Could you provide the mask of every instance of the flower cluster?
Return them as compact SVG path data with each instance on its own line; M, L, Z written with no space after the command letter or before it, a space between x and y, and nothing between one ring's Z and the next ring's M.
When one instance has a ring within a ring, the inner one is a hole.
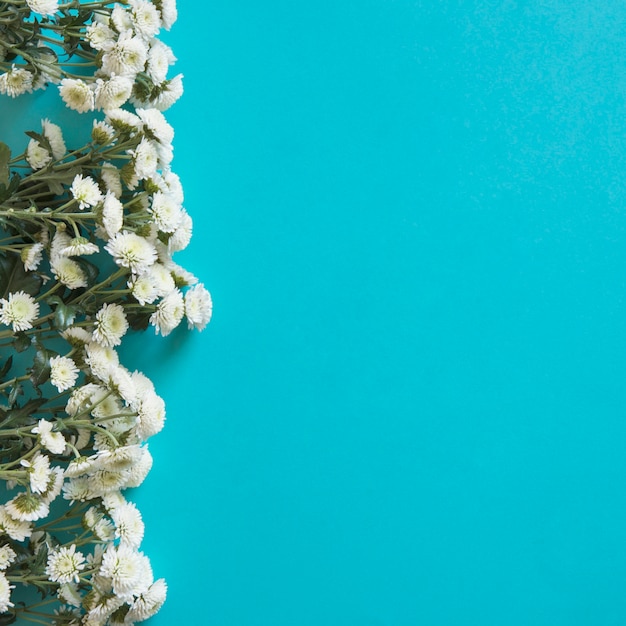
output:
M0 92L13 97L49 83L58 84L62 101L77 112L91 112L83 145L68 147L62 129L49 119L42 120L40 129L32 130L21 154L13 156L8 146L0 142L0 345L4 348L0 362L0 486L8 494L0 507L0 619L40 621L45 613L52 625L126 626L146 620L164 604L167 588L164 579L155 579L148 557L140 550L145 528L139 509L127 498L126 490L141 485L153 464L147 441L164 427L167 408L149 378L124 366L118 350L127 334L152 328L155 334L168 335L181 325L202 331L212 317L211 295L197 278L174 260L175 254L189 245L193 221L185 208L182 184L172 169L174 131L161 112L181 94L180 78L165 79L174 55L156 36L177 18L174 0L138 0L58 4L57 0L16 0L0 3L0 66L7 66L0 78ZM19 600L22 585L37 588L44 600L34 605ZM68 73L78 59L86 59L80 78Z

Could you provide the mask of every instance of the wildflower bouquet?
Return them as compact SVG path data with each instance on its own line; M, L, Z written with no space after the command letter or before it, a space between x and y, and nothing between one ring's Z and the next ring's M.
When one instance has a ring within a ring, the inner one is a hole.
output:
M15 97L45 87L58 90L62 104L89 117L83 144L67 147L61 127L45 118L38 129L29 130L20 155L0 141L0 491L0 625L27 622L58 625L119 626L144 621L159 610L167 595L164 579L155 580L148 558L140 550L145 527L139 510L124 495L126 489L140 485L153 464L146 442L164 426L166 406L144 374L124 367L116 350L127 333L152 327L157 334L167 335L185 319L189 328L203 329L212 317L210 292L172 258L191 241L192 219L183 207L183 191L178 176L171 170L173 130L162 113L182 94L181 76L167 77L174 57L169 47L157 38L162 28L169 29L176 19L175 0L132 0L117 2L70 0L0 0L0 95Z

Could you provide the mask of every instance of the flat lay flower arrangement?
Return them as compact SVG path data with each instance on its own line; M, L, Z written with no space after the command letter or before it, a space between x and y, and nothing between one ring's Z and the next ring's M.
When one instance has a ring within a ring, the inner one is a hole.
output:
M155 579L148 557L140 550L145 528L139 511L124 491L142 483L153 462L146 441L163 428L166 413L163 401L146 375L124 368L117 351L127 333L147 330L166 336L182 323L202 331L211 318L211 295L199 281L172 258L189 244L193 222L183 206L183 190L178 176L171 170L173 130L162 113L182 95L182 76L169 74L175 55L157 36L177 18L175 0L103 2L44 0L0 0L0 98L15 98L43 88L58 90L59 104L75 111L86 131L82 145L68 146L52 111L36 129L25 129L23 152L15 154L0 140L0 479L0 625L26 622L61 625L129 625L149 619L163 605L167 588L164 579Z

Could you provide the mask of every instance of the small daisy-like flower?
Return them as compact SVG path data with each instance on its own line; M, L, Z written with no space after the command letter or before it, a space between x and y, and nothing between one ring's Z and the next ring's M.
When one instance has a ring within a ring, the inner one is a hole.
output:
M72 290L88 286L87 277L78 263L67 257L61 256L51 258L51 269L57 280L67 287Z
M158 297L162 297L165 296L175 289L176 285L171 273L169 269L162 263L157 262L151 267L147 273L152 280L156 288Z
M50 550L47 561L46 574L51 581L60 583L79 582L80 572L85 568L85 558L83 554L75 549L77 545L73 544L68 547L62 547Z
M52 431L54 424L46 420L42 419L38 421L37 426L32 429L31 432L38 435L39 443L50 452L54 454L62 454L66 447L66 442L62 433Z
M146 45L139 37L134 36L132 30L127 30L121 34L117 40L111 44L105 44L104 49L106 51L102 57L102 70L110 76L128 76L133 77L145 68L148 52Z
M50 381L57 389L60 392L64 391L73 387L78 377L79 371L72 359L68 357L58 356L50 358Z
M95 96L95 100L96 108L106 111L119 108L127 102L132 92L133 80L126 76L120 76L114 75L108 80L104 80L100 78L96 79Z
M107 380L110 368L119 366L119 356L113 348L108 346L104 346L94 341L89 343L85 347L85 360L93 374L101 380Z
M167 110L169 108L182 96L183 92L183 82L182 84L183 75L179 74L173 78L165 81L158 86L158 94L155 98L151 99L149 104L153 107L161 111ZM145 103L141 103L143 107Z
M131 17L126 9L120 5L116 5L110 15L110 21L119 34L132 29L133 25Z
M34 12L43 15L54 15L58 8L58 0L25 0L30 9Z
M181 209L172 196L157 191L152 197L152 203L149 209L155 224L161 232L169 233L174 232L180 223L182 216Z
M11 590L15 586L10 584L4 572L0 572L0 613L4 613L7 612L9 608L15 605L10 601L11 595Z
M141 127L141 121L137 115L125 110L117 108L112 110L107 111L105 121L109 124L116 130L122 132L131 132L137 130Z
M150 50L149 48L146 72L154 84L159 84L165 81L169 68L176 60L171 48L156 38L150 42Z
M10 538L20 542L31 536L32 532L32 525L28 522L17 520L11 516L7 510L6 505L0 505L0 530L7 534Z
M93 207L104 198L96 182L89 176L84 176L81 174L77 174L73 180L70 191L74 199L78 202L80 211L87 207Z
M181 209L181 216L179 224L175 231L172 234L168 241L168 249L170 253L173 253L185 249L188 245L191 239L193 226L192 218L185 209Z
M128 600L146 591L153 582L149 578L149 564L145 564L146 556L125 545L114 546L112 545L107 548L103 556L101 568L99 574L111 580L114 593L124 600Z
M153 458L149 451L147 446L141 447L142 454L139 460L130 470L128 479L126 485L128 487L136 487L142 484L153 465Z
M131 232L123 231L110 239L105 248L113 257L117 265L129 268L134 274L141 274L147 270L156 261L157 255L155 248L148 240Z
M67 107L80 113L84 113L95 109L95 100L94 91L87 83L80 79L76 79L64 78L59 85L59 92L62 99Z
M144 593L140 594L132 604L130 609L126 617L126 623L139 622L147 620L158 612L166 600L167 592L167 586L164 579L157 579Z
M141 305L149 304L153 302L158 296L154 281L149 272L146 273L127 282L132 294Z
M28 92L30 93L33 88L33 75L30 71L17 67L13 65L11 70L1 75L0 76L0 94L8 95L11 97L16 97Z
M185 295L185 314L187 318L189 328L195 328L202 331L210 321L212 314L212 300L209 291L200 283L188 290Z
M115 131L112 126L103 121L94 120L92 130L92 138L98 145L110 145L114 139Z
M176 0L155 0L155 4L159 10L164 28L169 30L175 22L177 18L177 13Z
M116 33L104 23L96 21L94 21L87 27L85 35L87 39L92 47L97 50L103 50L113 44L116 37Z
M33 170L39 170L47 166L52 160L52 156L36 139L31 139L27 147L26 155L26 159L28 163Z
M82 237L75 237L70 241L68 245L60 250L60 255L69 257L74 256L91 255L99 252L99 248L96 244L92 243L86 238L81 236Z
M22 291L9 294L8 299L0 299L0 322L6 325L11 325L14 331L23 331L32 328L33 323L39 313L39 305L32 296Z
M24 492L19 494L6 503L6 509L10 516L19 521L35 521L47 516L49 512L49 506L38 494Z
M50 474L46 488L41 494L42 499L48 504L52 503L61 492L64 480L64 472L62 468L56 466L51 468Z
M14 561L17 555L13 549L8 545L4 545L0 547L0 570L6 570Z
M144 534L144 524L140 512L132 502L128 502L123 505L115 509L112 513L112 517L115 527L115 537L120 539L120 544L129 546L132 548L138 548L142 541Z
M55 159L60 160L65 156L67 150L62 134L61 128L47 119L43 119L42 122L42 126L43 134L48 140L52 149L52 153Z
M148 178L153 175L157 171L159 157L158 152L153 142L144 137L134 150L128 150L127 153L133 157L133 165L136 176L138 180L143 180Z
M107 387L119 394L119 395L128 405L132 406L136 403L137 397L137 390L134 382L128 370L121 365L110 368L108 374Z
M155 328L156 333L165 336L171 333L179 324L184 316L185 310L184 299L182 294L179 289L174 289L157 304L155 312L150 316L150 322Z
M76 326L71 326L61 333L63 338L74 347L79 347L91 342L93 339L92 334L84 328Z
M20 256L25 269L28 271L33 271L38 268L42 260L44 244L39 242L34 244L26 246L21 250Z
M103 165L100 174L100 176L109 194L110 192L114 197L119 199L122 194L122 185L119 170L114 166L108 163ZM106 196L105 198L105 204L106 202Z
M161 397L154 393L143 398L137 410L137 422L134 428L137 435L142 441L145 441L162 430L165 422L166 414L165 403Z
M40 494L46 491L51 473L50 468L50 461L48 457L39 453L37 453L32 460L28 460L24 459L20 461L21 465L26 468L29 476L30 488L35 493Z
M145 0L130 0L131 12L131 18L136 32L140 34L144 39L148 40L154 37L159 31L161 27L161 21L160 14L154 4Z
M127 331L129 326L122 306L114 303L105 303L96 315L95 328L93 334L95 341L106 347L115 346L121 344L121 339Z
M145 134L163 144L170 145L174 137L174 129L166 120L163 114L156 109L140 109L136 111L143 123L143 130Z

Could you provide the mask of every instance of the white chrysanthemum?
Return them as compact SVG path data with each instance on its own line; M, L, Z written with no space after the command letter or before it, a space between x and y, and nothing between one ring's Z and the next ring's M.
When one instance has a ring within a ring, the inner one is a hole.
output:
M76 550L76 544L66 547L61 547L57 549L51 549L48 554L46 570L46 574L51 581L60 583L79 582L80 572L85 568L85 557L81 552Z
M121 599L111 592L103 592L96 584L93 591L89 597L85 607L88 611L86 615L81 622L82 626L102 626L106 625L111 626L112 622L110 618L114 612L125 604L125 600ZM122 623L125 626L130 626L130 622L123 620Z
M81 236L79 237L75 237L70 241L68 245L60 250L60 255L69 257L74 256L91 255L99 252L99 247L95 244L90 242L87 238Z
M159 579L150 586L148 590L141 594L137 598L133 603L129 611L126 616L126 624L138 621L145 621L157 613L165 602L167 594L167 586L164 579Z
M137 412L137 422L135 426L135 431L140 439L145 441L162 430L166 416L165 404L162 398L156 394L151 394L144 397L140 403Z
M120 539L121 545L127 545L135 549L139 547L142 541L144 534L144 524L140 512L132 502L128 502L123 505L115 509L112 513L112 518L115 525L115 536Z
M126 485L128 487L136 487L142 484L152 467L153 462L153 458L148 450L147 446L141 447L142 455L138 461L130 470Z
M183 296L179 289L174 289L158 303L155 311L150 318L150 322L155 328L156 333L165 336L171 333L180 323L184 315L185 309Z
M65 155L67 151L63 137L61 128L47 119L42 119L42 126L43 134L49 142L51 147L54 158L58 160L62 159Z
M20 256L25 269L32 272L38 268L42 260L44 245L43 243L38 242L34 244L26 246L21 250Z
M74 361L70 357L57 356L50 358L50 381L57 389L60 392L64 391L73 387L78 377L79 371Z
M169 269L162 263L157 262L149 269L148 273L154 284L159 298L165 296L175 289L176 285Z
M146 70L148 75L154 84L159 84L165 81L169 70L169 66L173 64L176 60L171 48L158 39L153 39L150 44L150 48L148 53L147 66Z
M124 600L128 600L146 591L153 582L149 580L148 567L145 562L146 557L142 554L125 545L114 546L110 545L104 554L100 571L100 575L111 580L114 593Z
M90 414L94 417L94 422L99 425L111 427L112 420L108 419L121 413L122 409L121 402L117 395L108 390L104 389L93 396L94 406Z
M127 331L129 326L122 306L114 303L105 303L101 308L96 315L95 326L93 336L95 341L106 347L115 346L121 344L121 339Z
M184 90L182 81L183 77L182 73L171 79L165 81L159 85L158 95L150 101L151 105L161 111L167 110L169 108L182 96Z
M103 50L113 44L117 36L115 32L104 23L96 21L94 21L87 27L85 35L91 46L98 51Z
M133 165L135 174L138 180L143 180L148 178L156 172L158 165L159 155L156 147L153 142L144 137L134 150L128 150L127 153L133 157Z
M61 492L64 480L64 472L62 468L56 466L51 468L50 474L46 488L41 494L42 499L48 504L51 504Z
M169 30L175 22L177 18L177 13L176 0L155 0L155 4L160 11L162 23L165 29Z
M40 494L46 491L51 473L50 468L50 461L48 456L37 453L31 460L23 459L19 463L26 468L29 479L30 489L35 493Z
M14 332L23 331L32 328L33 324L39 313L39 305L32 296L22 291L19 291L14 293L10 293L8 299L0 298L0 322L6 325L11 325Z
M58 0L25 0L30 9L34 12L43 15L54 15L58 8Z
M57 230L54 235L52 241L50 245L50 254L51 260L61 256L61 251L70 244L71 240L70 235L66 231L62 230Z
M147 61L148 51L146 44L138 37L134 36L132 31L129 30L121 34L117 41L111 44L105 44L104 50L106 50L102 58L102 69L107 75L129 76L133 78L135 75L143 70Z
M158 296L157 290L153 279L149 271L129 281L128 286L132 294L139 303L139 304L143 305L152 303Z
M130 0L130 15L135 31L147 40L153 38L159 31L161 27L161 20L159 12L154 5L146 0Z
M10 584L4 572L0 572L0 613L6 613L10 607L12 607L15 605L10 601L11 597L11 591L15 586Z
M51 269L56 279L71 290L86 287L88 283L86 275L78 263L67 257L61 256L51 258Z
M10 516L19 521L35 521L47 516L49 512L49 505L38 495L33 493L23 492L10 499L6 504L6 509Z
M136 111L143 123L143 132L147 135L163 144L168 145L172 143L174 136L174 129L166 120L162 112L156 109L140 109Z
M94 120L91 133L93 141L100 145L112 145L115 135L115 129L104 121L98 120Z
M127 478L127 472L123 471L115 471L99 469L87 476L90 491L94 494L101 497L105 493L116 491L125 487Z
M116 391L123 400L129 405L134 405L137 399L137 391L133 380L128 370L121 365L117 365L119 366L110 368L107 384L108 388Z
M81 327L77 326L71 326L61 333L61 336L74 347L79 347L93 341L92 333Z
M139 129L142 123L139 117L129 111L117 108L119 109L108 110L105 121L115 129L121 132L131 132Z
M95 95L95 103L97 108L106 112L113 109L117 109L127 102L132 92L133 80L127 76L120 76L114 75L108 80L104 80L99 78L96 80Z
M87 457L83 455L72 460L68 465L64 472L66 478L76 478L84 475L92 471L96 465L98 460L96 456Z
M196 276L181 266L172 261L170 261L167 266L174 280L177 287L189 287L197 284L198 280Z
M131 29L132 31L133 25L131 17L127 9L118 4L117 3L110 15L111 23L118 32L118 33L122 33Z
M20 542L31 536L32 532L32 523L17 520L11 516L7 510L5 505L0 505L0 531L6 533L10 538Z
M156 192L153 196L151 205L149 211L153 218L154 222L160 231L167 233L174 232L179 225L182 217L181 208L171 195L160 192Z
M111 238L105 247L114 259L117 265L129 268L134 274L140 274L146 271L156 261L157 255L155 248L149 241L131 232L123 231Z
M74 177L70 190L73 197L79 204L79 209L82 210L87 207L93 207L104 198L96 182L89 176L84 176L80 173Z
M122 185L119 170L114 166L108 163L102 166L100 174L101 178L104 183L107 190L109 192L119 199L122 194ZM105 198L105 204L106 202L106 196Z
M119 357L116 351L111 346L104 346L95 342L91 342L85 346L86 362L89 366L92 373L101 380L108 380L109 370L119 365ZM99 388L102 392L105 388ZM98 392L92 395L96 396Z
M80 113L93 111L95 107L95 95L93 89L84 81L80 79L76 79L64 78L59 85L59 92L62 99L67 107Z
M13 549L8 545L4 545L0 547L0 570L6 570L14 561L17 555Z
M28 144L26 152L26 159L28 163L33 170L39 170L47 166L52 160L52 156L45 147L43 147L36 139L31 139Z
M17 67L13 64L12 69L0 76L0 94L4 94L13 97L17 97L25 93L30 93L33 88L33 75L30 71Z
M201 283L189 289L185 295L185 314L187 318L189 328L195 328L202 331L210 321L212 314L212 300L209 292Z
M100 385L92 383L88 383L73 390L67 403L65 409L66 413L73 417L79 414L87 414L91 409L93 404L92 399L95 393L105 388Z
M72 501L79 501L83 502L94 498L98 494L94 494L91 488L87 477L80 477L76 478L71 478L64 483L62 491L63 491L63 498Z
M163 173L163 177L168 186L170 194L173 196L178 204L182 205L184 201L184 191L180 179L178 175L172 171L168 169Z
M44 419L38 421L37 426L31 429L31 432L38 435L39 442L45 449L54 454L62 454L66 447L66 442L62 433L53 431L54 424Z
M168 249L170 253L180 251L186 248L191 240L193 227L193 222L191 217L185 209L181 209L181 218L178 226L168 241Z

